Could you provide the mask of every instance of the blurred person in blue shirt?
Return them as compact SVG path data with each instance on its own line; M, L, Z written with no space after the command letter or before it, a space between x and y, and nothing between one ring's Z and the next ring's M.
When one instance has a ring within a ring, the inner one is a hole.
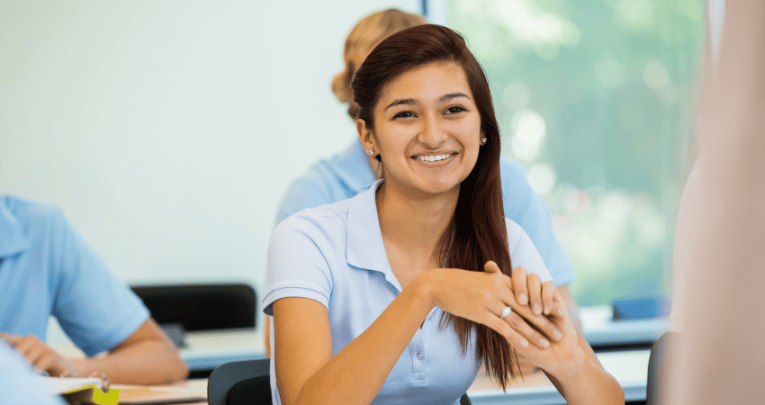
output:
M174 345L153 320L143 303L126 285L111 274L101 260L72 227L59 209L46 205L11 196L0 196L0 339L6 342L36 369L56 376L66 372L85 378L95 372L104 373L114 383L154 384L172 382L186 377L188 369ZM67 359L45 344L48 323L50 315L55 317L67 335L89 357L80 359Z
M550 215L543 201L532 189L521 166L503 155L500 159L500 169L506 217L519 224L528 235L541 256L570 312L574 323L581 332L577 306L568 287L576 278L575 269L554 233ZM305 208L312 208L348 199L370 188L379 177L377 160L367 155L363 149L360 141L357 137L347 149L328 159L320 159L304 174L292 182L284 196L278 209L276 224ZM428 23L424 17L394 9L389 9L372 14L360 20L347 37L344 48L344 70L333 78L332 91L340 102L347 103L349 116L355 122L358 112L358 106L354 101L350 84L354 74L375 46L388 36L407 28ZM265 338L266 354L270 357L270 345L268 341L270 322L267 316Z

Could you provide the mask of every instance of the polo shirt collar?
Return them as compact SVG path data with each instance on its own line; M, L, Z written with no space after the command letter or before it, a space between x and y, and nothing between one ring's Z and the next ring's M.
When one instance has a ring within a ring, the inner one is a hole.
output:
M349 265L354 267L383 273L387 281L401 291L400 284L390 268L381 234L375 198L377 188L382 184L383 180L378 180L367 190L357 195L350 201L348 217L347 248L346 259Z
M7 258L24 251L28 246L28 241L18 221L5 205L7 199L0 197L0 259Z
M375 176L367 160L367 156L358 137L350 147L330 161L330 166L342 183L350 190L362 190L367 188L376 181Z

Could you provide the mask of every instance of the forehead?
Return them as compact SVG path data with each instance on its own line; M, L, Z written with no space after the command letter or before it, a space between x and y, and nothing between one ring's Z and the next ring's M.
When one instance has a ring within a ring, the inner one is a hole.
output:
M469 85L464 69L457 62L434 62L411 69L397 76L384 86L377 105L388 105L385 101L392 101L398 99L414 99L421 102L436 100L446 94L462 93L466 94L472 99L474 98Z

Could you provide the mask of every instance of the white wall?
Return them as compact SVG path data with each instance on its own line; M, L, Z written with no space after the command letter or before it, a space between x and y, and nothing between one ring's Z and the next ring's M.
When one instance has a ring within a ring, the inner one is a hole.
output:
M342 46L346 35L358 19L372 11L398 6L416 12L419 1L408 0L268 1L224 0L101 1L7 0L0 3L0 191L57 205L118 277L132 283L242 280L260 287L265 277L266 249L277 205L288 183L320 157L330 156L355 138L354 126L329 89L331 77L342 68Z

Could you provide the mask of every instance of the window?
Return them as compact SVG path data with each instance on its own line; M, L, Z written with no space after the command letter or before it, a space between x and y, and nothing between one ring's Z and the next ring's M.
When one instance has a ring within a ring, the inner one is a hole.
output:
M554 226L577 271L578 279L571 287L579 305L603 305L618 297L668 294L671 277L665 271L670 269L676 209L684 177L696 69L700 64L704 4L699 0L581 0L574 2L555 0L444 0L444 24L462 33L488 74L503 135L503 153L524 164L532 186L542 196L553 216Z

